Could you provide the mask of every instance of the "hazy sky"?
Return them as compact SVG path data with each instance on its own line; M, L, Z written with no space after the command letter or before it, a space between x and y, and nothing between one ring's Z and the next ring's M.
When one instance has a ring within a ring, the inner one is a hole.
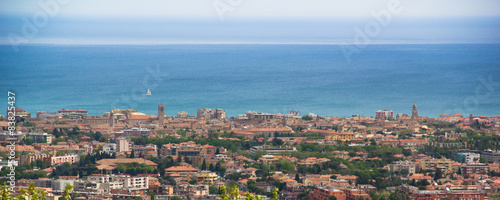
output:
M356 27L363 31L367 25L376 20L372 13L378 13L390 10L391 5L397 5L399 12L391 13L391 22L383 26L380 32L371 38L374 43L385 43L389 42L404 43L410 41L428 43L444 42L465 43L477 43L500 42L498 35L500 24L500 1L496 0L402 0L398 1L384 0L162 0L5 0L0 0L0 44L11 43L13 34L22 36L26 21L33 23L34 18L44 20L40 13L48 14L47 20L39 23L36 33L27 37L24 44L35 43L99 44L104 43L229 43L233 42L266 43L351 43L356 34ZM58 6L48 6L50 12L46 11L44 4L54 3Z
M66 17L70 16L83 17L154 18L170 17L191 18L218 18L214 5L229 5L233 11L228 12L228 17L243 18L272 18L309 17L313 18L336 17L362 17L369 16L369 11L386 9L390 0L139 0L60 0L69 3L62 5L59 15ZM403 9L401 16L410 17L477 16L500 16L500 1L495 0L402 0L398 1ZM48 2L57 0L1 0L0 9L2 14L32 14L41 9L38 2Z

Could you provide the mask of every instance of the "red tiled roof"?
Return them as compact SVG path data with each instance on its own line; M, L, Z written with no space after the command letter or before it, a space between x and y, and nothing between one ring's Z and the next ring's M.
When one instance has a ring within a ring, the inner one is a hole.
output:
M190 166L172 166L174 167L166 168L165 171L168 172L176 172L180 171L185 172L197 172L198 170Z

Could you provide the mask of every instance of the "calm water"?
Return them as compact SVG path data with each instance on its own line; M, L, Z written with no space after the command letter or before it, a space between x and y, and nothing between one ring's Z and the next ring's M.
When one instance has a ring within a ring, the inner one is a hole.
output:
M370 45L353 55L349 64L338 45L175 45L153 46L23 46L15 53L10 46L0 46L0 89L4 103L0 107L2 116L7 106L7 89L17 93L17 105L31 112L33 117L37 111L56 111L62 109L87 109L90 115L100 115L114 108L132 108L148 114L156 114L157 104L165 103L168 116L184 110L194 115L197 109L207 107L225 109L230 117L250 111L282 113L292 110L298 110L305 114L310 112L325 116L349 116L353 114L372 116L380 109L390 109L397 113L411 114L412 105L417 103L419 114L432 117L444 113L456 113L495 116L500 114L500 44L457 44L407 45ZM483 84L482 79L489 81L490 76L494 84ZM148 88L152 91L152 96L144 96Z

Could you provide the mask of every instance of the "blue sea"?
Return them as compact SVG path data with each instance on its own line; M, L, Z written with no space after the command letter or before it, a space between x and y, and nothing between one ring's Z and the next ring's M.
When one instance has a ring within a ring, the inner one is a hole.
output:
M250 111L277 113L285 113L291 110L298 110L303 114L314 113L323 116L349 116L356 114L373 117L376 111L386 109L399 113L411 114L412 105L417 104L420 115L434 117L444 113L451 114L455 113L494 116L500 115L500 44L373 44L362 48L347 59L340 45L303 45L263 44L187 45L44 45L21 46L17 53L9 46L0 46L0 90L3 95L0 110L7 109L7 91L16 92L16 106L29 111L34 117L37 111L55 112L61 109L85 109L92 115L100 115L114 108L132 108L147 114L156 114L158 104L166 104L166 115L174 115L181 110L196 115L196 110L202 108L221 108L227 111L228 116L235 116ZM144 95L151 89L152 96Z

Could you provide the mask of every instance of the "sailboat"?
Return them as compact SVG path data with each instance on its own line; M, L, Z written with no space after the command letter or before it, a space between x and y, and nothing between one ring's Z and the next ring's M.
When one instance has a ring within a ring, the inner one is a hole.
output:
M151 96L151 92L149 88L146 95L148 96Z

